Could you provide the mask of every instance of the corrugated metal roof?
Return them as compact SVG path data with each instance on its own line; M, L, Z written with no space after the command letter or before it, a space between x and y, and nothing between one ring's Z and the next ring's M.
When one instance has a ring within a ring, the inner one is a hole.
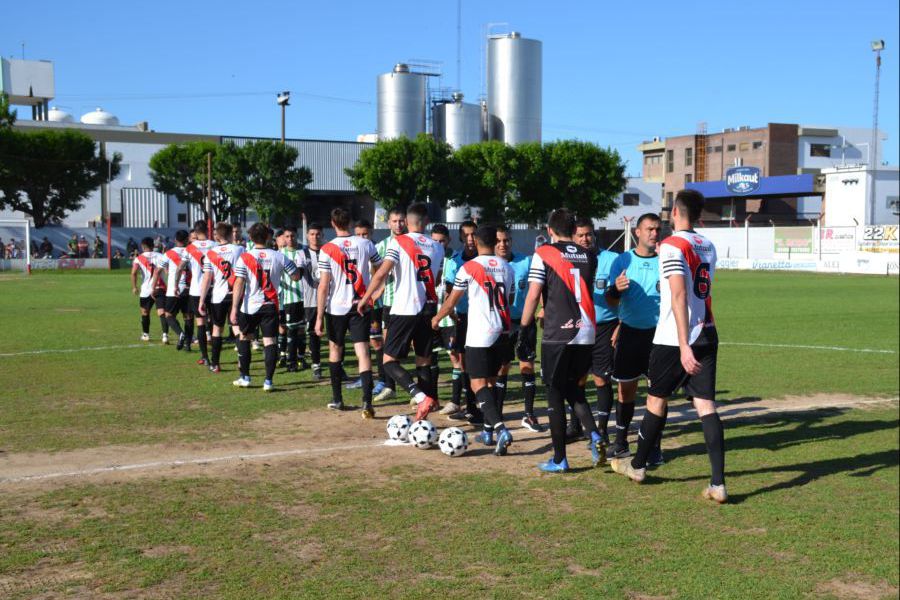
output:
M316 140L293 140L289 139L284 143L298 150L297 166L307 166L312 171L313 180L308 189L312 191L350 192L356 191L344 172L344 168L355 166L361 151L375 144L344 141ZM223 136L222 143L232 143L238 146L257 141L279 141L272 138L233 137Z

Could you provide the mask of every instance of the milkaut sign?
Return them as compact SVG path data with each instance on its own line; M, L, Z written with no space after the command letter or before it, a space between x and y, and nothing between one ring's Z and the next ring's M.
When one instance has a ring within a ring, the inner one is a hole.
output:
M760 185L760 169L753 167L736 167L729 169L726 173L726 188L730 193L743 195L751 193L759 189Z

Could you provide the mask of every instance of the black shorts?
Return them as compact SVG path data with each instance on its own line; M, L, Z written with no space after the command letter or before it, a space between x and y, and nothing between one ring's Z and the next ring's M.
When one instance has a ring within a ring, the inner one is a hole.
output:
M238 325L241 331L246 335L254 335L258 327L263 338L275 338L278 334L278 314L274 304L265 304L259 308L257 312L253 314L249 314L242 311L238 312Z
M200 297L191 295L188 300L189 310L194 316L201 317L199 310L199 305ZM208 309L211 304L211 297L208 293L205 304Z
M614 355L614 363L612 377L615 381L626 382L634 381L647 374L648 370L650 353L653 346L653 338L655 334L655 328L641 329L634 328L622 323L620 329Z
M392 318L390 305L384 305L380 310L380 319L382 332L389 329L390 323Z
M284 305L281 312L284 316L284 326L289 329L293 329L303 326L305 316L303 303L298 302Z
M452 349L455 338L456 330L455 325L440 327L438 332L440 344L440 347L447 351Z
M148 296L141 296L139 299L139 304L140 308L145 310L149 310L153 307L155 300L153 295Z
M306 327L307 331L310 335L315 335L315 325L317 318L317 307L304 307L304 313L307 325Z
M572 381L580 381L587 376L591 365L591 346L586 344L581 345L554 343L542 343L541 350L541 369L543 379L546 385L561 389L568 383Z
M216 327L222 328L229 322L232 305L232 300L231 296L227 296L223 302L219 303L212 303L207 305L209 321Z
M385 355L398 359L407 358L411 343L417 357L430 357L434 339L434 331L431 326L431 321L435 314L434 309L428 309L416 315L392 315L383 350Z
M497 377L499 371L503 364L503 358L509 353L510 340L508 335L501 334L491 347L466 347L466 372L470 378L488 378Z
M349 330L350 338L353 343L368 342L371 316L371 311L362 316L354 309L352 309L344 315L333 315L326 312L325 317L325 322L329 341L343 348Z
M595 337L595 342L593 346L591 374L596 377L599 377L609 382L612 375L614 364L614 356L615 350L612 344L612 336L619 323L616 319L596 324Z
M502 354L500 358L501 362L501 365L506 365L512 363L515 359L516 350L520 333L520 329L516 328L507 336L508 339L506 344L501 348ZM468 352L471 348L469 346L466 350L468 357Z
M185 294L177 296L166 296L164 306L167 313L174 315L180 312L183 314L191 314L190 312L188 296Z
M378 308L373 308L371 312L372 316L370 327L370 338L375 339L381 339L383 328L382 330L383 307L376 307Z
M458 353L465 353L465 342L467 330L467 313L458 314L458 319L455 328L455 337L451 350Z
M716 370L718 342L717 332L714 328L704 332L701 336L691 347L695 358L701 365L700 372L692 376L687 374L682 366L679 347L675 346L653 345L650 358L648 376L649 387L648 394L662 398L668 398L680 388L683 388L686 395L692 398L715 400Z

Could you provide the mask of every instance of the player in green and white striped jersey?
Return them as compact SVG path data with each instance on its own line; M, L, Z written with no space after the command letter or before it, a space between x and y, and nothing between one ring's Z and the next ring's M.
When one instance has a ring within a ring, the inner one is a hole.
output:
M373 323L380 318L381 324L381 344L386 338L390 320L390 310L393 303L395 288L393 274L390 274L384 285L384 291L374 310L373 317ZM384 259L388 245L395 236L406 233L406 213L404 208L394 207L388 215L388 224L391 234L375 246L380 256ZM379 402L395 397L396 383L384 372L383 359L383 352L382 348L376 348L376 361L378 365L379 379L384 382L384 388L374 396L374 401Z
M294 280L283 275L280 283L279 292L280 301L283 309L286 345L286 366L288 372L295 372L306 367L304 357L299 357L300 364L298 367L298 345L301 329L304 323L303 284L302 279ZM286 227L281 238L281 252L300 269L301 275L307 271L308 265L304 253L297 249L296 230L292 227Z

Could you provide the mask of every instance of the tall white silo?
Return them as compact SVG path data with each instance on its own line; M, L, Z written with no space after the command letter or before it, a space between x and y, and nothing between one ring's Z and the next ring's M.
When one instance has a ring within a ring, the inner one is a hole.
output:
M542 41L523 38L517 31L500 36L492 36L488 39L487 52L487 81L488 127L489 138L513 145L520 143L541 140L542 101Z
M392 71L378 76L377 81L377 133L379 141L406 136L411 139L426 131L426 75L411 72L407 64L396 64Z
M446 141L454 150L466 145L482 142L484 138L482 126L481 108L479 105L463 102L463 93L457 92L452 95L452 102L442 102L435 104L432 110L433 131L435 139Z

